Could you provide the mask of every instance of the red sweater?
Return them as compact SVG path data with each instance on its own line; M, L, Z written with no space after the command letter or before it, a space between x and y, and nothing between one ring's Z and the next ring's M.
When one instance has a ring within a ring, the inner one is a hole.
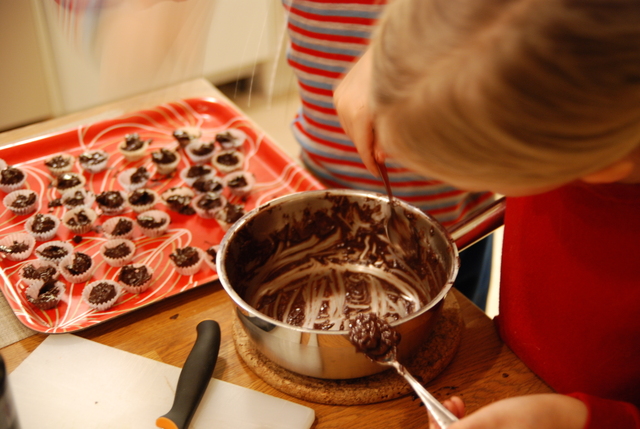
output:
M581 392L575 395L588 405L590 412L589 429L640 429L640 274L640 185L606 185L592 186L576 183L545 194L529 197L509 198L506 211L500 294L500 314L496 320L503 340L529 367L559 393Z

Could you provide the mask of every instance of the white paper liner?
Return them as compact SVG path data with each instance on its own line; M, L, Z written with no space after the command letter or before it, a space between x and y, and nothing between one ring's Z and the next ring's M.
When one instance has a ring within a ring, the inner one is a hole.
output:
M184 131L187 135L189 139L189 142L198 139L202 136L202 132L200 128L193 126L185 126L187 127L182 127L175 131ZM186 147L189 143L185 144L180 141L176 139L181 146L182 147Z
M0 182L0 190L4 192L9 193L19 189L23 188L26 182L27 178L27 173L26 171L16 167L12 167L20 170L23 174L23 178L18 182L14 184L4 184ZM6 167L2 169L9 168L7 165Z
M105 262L109 265L113 267L120 267L125 265L130 262L133 258L135 254L136 247L134 243L127 239L123 239L119 238L109 240L102 244L100 248L100 253ZM125 244L129 248L130 252L124 257L118 258L113 258L104 254L108 249L112 249L122 244Z
M7 164L5 160L4 159L0 159L0 170L1 170L7 167Z
M120 193L123 202L120 206L114 207L108 207L100 204L98 199L99 195L96 196L96 201L100 210L101 210L102 214L109 216L121 214L127 207L127 192L120 190L113 191L115 190L105 191L106 192L116 192Z
M103 235L109 239L114 239L118 238L125 239L129 239L133 237L135 230L135 224L136 224L134 220L125 216L117 216L109 219L102 224L102 231ZM120 219L125 219L131 222L132 227L130 231L125 234L119 235L113 235L112 231L114 230L118 223Z
M22 266L20 270L20 276L23 281L28 285L32 285L38 283L42 284L43 280L39 278L30 278L25 276L24 272L29 266L33 266L33 268L38 269L44 267L51 267L55 268L56 272L51 278L57 280L60 274L58 269L58 265L53 262L40 259L36 259L29 261Z
M85 186L86 182L86 178L81 174L73 172L66 173L72 175L76 177L81 181L78 185L64 189L60 189L59 190L57 180L58 182L58 178L55 179L53 184L56 188L57 192L61 194L61 195L69 191L73 191L81 189Z
M95 263L91 257L91 264L89 268L83 273L77 275L70 272L66 267L72 264L74 258L77 253L84 253L82 252L73 252L67 256L60 261L59 266L60 271L64 278L71 283L82 283L88 281L92 277L95 267Z
M217 271L216 262L216 257L212 257L208 252L209 249L206 250L208 251L204 251L205 255L204 257L205 261L205 262L212 270ZM214 245L209 248L212 249L217 253L219 251L220 245Z
M147 170L148 178L137 183L132 183L131 180L133 175L137 172L138 168L130 168L125 170L118 175L118 180L119 184L123 187L125 191L130 192L139 189L144 188L147 184L152 174Z
M154 161L154 165L156 166L156 170L157 174L162 175L168 175L174 172L177 168L179 164L181 159L181 155L175 151L171 151L176 155L176 159L173 162L164 164L165 163L158 163Z
M256 181L254 176L251 172L247 171L236 171L226 175L224 178L225 185L233 195L240 197L244 197L251 193ZM241 186L235 187L231 186L230 183L240 177L244 177L247 182L245 186Z
M56 298L58 298L45 302L35 302L39 295L40 289L44 286L44 282L39 281L35 283L30 285L29 285L25 291L25 293L29 302L36 307L42 310L48 310L56 307L59 303L62 297L66 292L66 288L64 283L60 281L56 281L55 284L59 291Z
M73 253L74 249L73 245L67 242L63 241L52 241L42 244L35 248L35 253L37 258L44 261L48 261L53 263L59 265L60 261L65 257L57 258L47 258L42 255L41 256L41 252L50 246L55 246L63 248L67 250L67 255Z
M90 307L97 311L103 311L113 306L122 294L122 289L119 283L114 280L98 280L90 283L85 286L82 292L82 298L85 303ZM108 301L100 303L93 303L89 301L90 294L94 287L102 283L106 283L113 286L116 293L114 297Z
M150 142L150 138L146 140L142 140L142 145L139 149L132 151L125 150L124 147L126 147L126 142L121 143L118 147L120 154L122 154L126 161L130 162L134 162L139 160L143 158L146 154Z
M192 247L196 249L200 256L195 264L187 267L181 267L176 265L173 259L169 258L172 265L177 273L184 276L189 276L197 274L202 268L206 256L205 252L201 249L193 246L187 246Z
M243 169L245 156L242 153L236 150L221 150L216 152L216 153L212 159L212 163L219 172L224 175L228 174L234 171ZM218 161L220 157L226 155L234 155L237 159L236 163L232 165L223 164Z
M160 196L154 191L150 189L145 189L143 190L153 196L153 201L149 203L142 205L133 204L130 199L132 195L131 191L127 197L127 203L134 212L139 213L153 209L156 204L161 201Z
M78 207L71 210L69 210L63 215L62 220L63 225L67 228L72 232L76 234L83 234L91 231L94 225L97 218L97 213L92 209L88 207ZM69 225L69 221L77 216L77 215L83 211L90 220L89 224L81 225Z
M227 203L223 209L215 213L215 218L219 225L223 230L223 231L227 231L235 222L227 222L227 212L231 203L227 202Z
M222 194L216 193L207 193L205 194L200 194L195 197L192 202L192 206L198 216L205 219L211 219L215 218L216 213L223 209L227 205L227 200ZM220 206L215 208L210 209L206 209L198 206L199 202L205 198L216 198L220 200Z
M180 177L188 186L192 186L197 179L201 177L208 177L215 174L215 170L210 166L202 165L204 166L190 166L186 167L180 171ZM205 167L210 170L209 172L199 176L193 177L187 177L192 167Z
M199 140L194 140L184 149L190 160L196 164L204 164L210 161L213 156L215 148L213 142L206 142ZM193 152L207 145L211 145L211 149L210 153L199 155Z
M9 248L15 243L26 243L28 247L25 251L18 253L10 253L0 252L0 259L6 258L11 261L21 261L27 259L32 253L34 249L36 241L34 237L27 233L15 232L16 233L11 233L1 239L0 240L0 246L8 247Z
M107 167L109 159L109 153L105 151L101 150L91 150L84 153L84 154L89 155L96 153L100 153L105 155L105 160L96 164L92 164L84 163L80 161L79 163L83 170L93 174L98 173L105 170Z
M95 202L96 195L92 192L85 189L71 189L73 190L68 190L62 193L62 195L60 199L64 207L69 210L73 209L77 207L87 207L91 208ZM75 198L76 192L79 192L83 195L84 201L81 205L75 205L67 204L69 200Z
M174 187L162 193L161 197L165 205L171 210L172 209L168 201L172 196L187 197L191 199L191 200L195 197L195 193L192 189L185 187ZM188 204L191 205L191 202Z
M75 157L72 155L64 153L60 153L50 157L45 160L45 166L53 177L56 177L64 173L72 171L74 166L75 161ZM56 168L46 165L47 162L59 156L68 160L68 163L63 167Z
M53 228L51 230L44 232L36 232L31 229L38 213L28 219L25 223L25 230L30 234L38 241L46 241L50 240L56 236L58 230L61 223L60 219L55 216L51 214L41 214L49 219L53 220L54 224Z
M152 268L144 264L130 264L129 266L136 268L144 267L150 275L148 280L144 283L139 285L130 285L120 280L120 275L122 271L123 267L117 272L116 278L124 290L130 293L137 294L141 293L148 289L152 282L154 273Z
M166 220L164 224L160 227L156 228L146 228L142 226L137 222L138 227L144 235L150 238L156 238L161 236L168 230L171 220L170 215L163 211L157 210L149 210L138 215L137 219L143 216L151 216L156 222L162 219Z
M219 194L221 194L224 190L225 183L224 183L223 179L212 174L212 175L206 177L200 178L204 181L208 182L207 187L211 189L207 190L202 190L198 188L198 180L194 181L192 185L192 189L197 193L205 193L209 192ZM219 188L214 191L213 188Z
M16 215L20 216L29 214L35 211L37 207L39 201L39 197L35 191L31 190L24 189L20 189L11 192L4 197L3 202L6 208L13 212ZM31 195L35 195L35 199L33 203L27 206L19 208L17 207L13 207L12 204L21 196L28 197Z
M223 150L240 149L238 148L242 147L247 137L246 133L238 129L230 128L217 134L223 134L228 132L233 137L232 141L226 142L221 142L217 140L218 135L216 135L216 140Z

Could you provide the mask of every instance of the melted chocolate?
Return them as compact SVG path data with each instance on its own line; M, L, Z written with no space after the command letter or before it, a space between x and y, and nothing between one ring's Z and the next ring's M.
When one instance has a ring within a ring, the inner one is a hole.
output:
M18 209L26 208L36 203L37 199L37 196L35 192L31 192L26 195L22 194L17 196L17 198L11 203L11 207Z
M196 214L194 210L190 205L192 197L188 195L173 195L166 199L166 203L169 209L184 215L191 215Z
M360 313L349 323L350 332L349 337L350 341L356 348L360 352L365 354L374 360L383 358L388 354L394 352L401 339L400 334L383 319L374 313Z
M245 187L248 185L248 181L244 175L238 175L228 182L227 185L232 188L240 188Z
M113 247L107 247L104 252L105 256L112 259L116 259L123 258L129 255L131 251L130 247L124 243L118 245Z
M88 216L84 210L80 210L74 216L67 220L67 224L72 227L83 226L90 224L92 221L90 217Z
M80 252L74 253L74 255L70 264L68 264L64 267L67 271L73 275L80 275L86 272L90 268L92 263L91 258L89 255Z
M55 227L55 221L50 217L52 216L44 215L39 213L35 215L34 220L31 225L31 230L36 233L44 233L51 230Z
M28 300L33 304L37 306L46 306L52 302L58 302L61 291L56 282L56 281L51 279L44 283L39 289L37 298L34 299L28 296Z
M209 142L210 143L204 143L199 146L195 148L191 148L191 152L195 155L200 156L205 156L210 154L214 151L214 147L213 143Z
M145 182L150 178L150 174L144 166L140 166L142 167L137 168L135 172L131 175L130 180L132 184L136 184L140 183Z
M217 254L217 250L214 246L207 248L206 252L211 262L213 262L215 265Z
M10 166L4 168L0 173L0 183L7 185L13 185L21 182L25 177L25 175L23 171L17 168Z
M200 259L200 254L196 248L189 246L182 248L178 248L172 253L169 256L174 263L179 267L189 267L195 265Z
M162 148L158 151L152 152L152 162L159 164L170 164L175 161L176 161L177 157L176 153L170 150Z
M125 141L120 145L120 149L124 151L131 152L136 151L142 148L146 143L150 143L151 139L145 141L140 138L139 134L135 133L125 135Z
M138 206L144 206L153 203L155 200L155 195L151 192L145 189L139 189L134 191L129 195L128 200L131 205Z
M77 186L83 184L78 174L70 172L66 172L59 176L56 180L56 188L62 191L73 188Z
M120 236L124 235L128 233L132 230L133 226L133 224L131 220L120 218L113 229L110 234L114 236Z
M99 205L109 208L118 208L124 204L124 199L120 191L104 191L95 198Z
M235 140L233 136L230 132L227 131L223 133L218 133L215 138L216 142L220 143L224 146L225 143L230 143L234 141Z
M76 207L81 206L85 204L85 197L84 193L80 190L76 190L72 196L68 196L64 199L63 203L67 206L72 207Z
M179 144L183 147L187 146L191 141L191 137L188 132L184 130L178 129L180 130L174 130L172 134L173 136Z
M121 268L118 278L118 282L119 281L127 285L134 286L142 286L151 279L151 275L146 267L144 266L135 267L135 266L128 265Z
M28 250L29 249L29 245L25 242L13 241L11 245L7 246L3 245L0 245L0 252L7 254L19 254L24 252Z
M53 208L62 206L62 203L60 198L55 198L57 199L50 200L48 204L48 208Z
M33 264L29 264L24 267L22 272L22 276L27 279L42 280L46 282L53 279L57 272L56 267L50 266L44 266L36 268Z
M71 158L60 155L57 155L47 160L45 163L46 166L53 169L59 169L67 167L71 162Z
M241 204L235 205L236 204L227 203L223 210L222 220L227 223L231 224L235 222L241 218L245 214L244 210L244 206L240 205Z
M153 229L162 227L166 223L166 219L162 218L157 220L153 216L145 215L141 215L137 217L137 221L139 225L147 229Z
M86 165L97 165L104 162L108 159L108 155L101 151L92 152L84 153L79 156L79 163Z
M211 167L210 167L203 165L190 166L186 174L187 179L188 178L194 178L204 176L211 173L212 171Z
M89 294L88 301L93 304L98 304L107 302L116 297L117 292L113 284L106 282L101 282L93 286Z
M49 245L40 251L37 251L36 253L46 259L61 259L68 255L68 250L60 246L53 245Z
M221 198L217 195L213 194L206 194L198 200L197 205L200 208L204 210L210 210L218 208L222 206L222 202Z
M222 165L231 166L233 166L239 163L239 157L233 152L226 152L228 153L223 153L216 157L216 162L217 162Z
M204 177L200 177L193 183L192 187L196 190L202 193L209 192L218 192L222 191L223 187L222 183L220 181L213 179Z

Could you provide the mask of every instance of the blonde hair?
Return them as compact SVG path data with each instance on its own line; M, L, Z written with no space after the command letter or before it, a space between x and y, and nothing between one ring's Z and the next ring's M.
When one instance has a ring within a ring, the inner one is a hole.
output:
M381 129L386 129L393 140L382 144L392 156L411 167L428 166L432 173L457 171L493 183L510 182L517 185L539 185L562 184L603 168L633 151L640 141L640 3L636 0L397 0L387 7L373 42L372 108Z

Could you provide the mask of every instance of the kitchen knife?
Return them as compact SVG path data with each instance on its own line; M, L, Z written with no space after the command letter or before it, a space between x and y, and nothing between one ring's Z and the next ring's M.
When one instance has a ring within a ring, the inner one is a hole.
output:
M211 320L204 320L197 325L197 336L196 341L181 371L177 384L174 401L170 411L156 420L156 426L163 429L187 429L192 418L204 394L212 376L218 355L220 343L220 328L218 322Z

